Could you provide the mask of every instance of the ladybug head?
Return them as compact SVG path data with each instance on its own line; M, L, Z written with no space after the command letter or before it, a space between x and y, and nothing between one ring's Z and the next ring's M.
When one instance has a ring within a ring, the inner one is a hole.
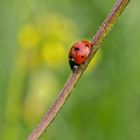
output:
M69 64L72 71L73 71L79 66L81 65L75 63L72 59L69 59Z

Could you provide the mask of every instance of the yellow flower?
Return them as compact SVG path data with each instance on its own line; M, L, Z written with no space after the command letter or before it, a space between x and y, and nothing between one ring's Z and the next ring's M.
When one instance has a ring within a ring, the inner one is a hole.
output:
M47 65L48 66L52 68L60 67L60 63L61 65L65 60L66 62L66 58L67 52L64 46L64 45L59 42L49 42L45 44L42 51L42 57L43 59Z
M19 33L19 42L21 46L26 48L35 47L38 43L39 42L41 37L40 36L39 32L34 28L36 27L31 26L33 25L27 24L25 25L21 28L21 29Z
M62 63L65 63L67 60L68 51L69 45L76 38L77 34L76 27L71 20L56 14L49 14L46 16L40 16L35 19L31 22L33 23L28 23L22 26L19 32L19 42L23 49L21 49L21 50L27 59L28 60L30 59L31 64L34 63L34 60L41 63L40 60L43 60L48 67L53 68L60 68Z

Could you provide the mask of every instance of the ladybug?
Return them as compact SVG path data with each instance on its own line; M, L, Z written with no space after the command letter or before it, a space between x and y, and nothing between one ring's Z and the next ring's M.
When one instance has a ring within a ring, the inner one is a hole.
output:
M75 68L79 66L85 62L87 58L90 53L91 49L91 43L87 41L79 41L75 43L71 48L69 52L69 62L70 66L73 71L75 70Z

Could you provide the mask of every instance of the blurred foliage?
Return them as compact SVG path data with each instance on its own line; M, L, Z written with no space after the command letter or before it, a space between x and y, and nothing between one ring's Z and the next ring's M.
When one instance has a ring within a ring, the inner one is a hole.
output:
M0 140L24 140L41 118L55 99L71 71L68 65L67 57L70 46L76 41L82 39L91 39L111 8L115 1L89 0L48 0L34 1L20 0L22 1L15 0L11 1L9 0L1 1L0 2L0 64L1 62L0 72ZM139 38L140 34L139 26L140 22L139 14L139 7L140 1L133 0L129 5L112 31L103 44L102 53L101 51L96 55L89 68L74 90L70 99L66 104L55 120L41 139L44 140L93 140L138 140L140 136L140 85L140 66L139 62L140 56L140 42Z

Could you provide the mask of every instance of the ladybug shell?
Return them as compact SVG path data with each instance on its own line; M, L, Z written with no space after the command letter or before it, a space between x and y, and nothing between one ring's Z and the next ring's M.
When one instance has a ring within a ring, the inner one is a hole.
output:
M91 45L90 42L86 41L79 41L75 43L70 50L69 55L69 62L72 69L73 69L74 65L79 65L83 63L84 63L87 58L89 54L91 49Z

